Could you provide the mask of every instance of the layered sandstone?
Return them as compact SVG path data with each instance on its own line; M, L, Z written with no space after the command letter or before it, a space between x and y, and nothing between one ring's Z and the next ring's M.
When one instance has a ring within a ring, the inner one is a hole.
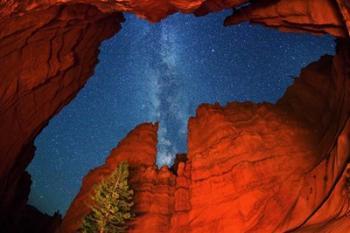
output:
M89 211L88 202L89 204L91 194L93 193L94 185L106 176L110 175L115 169L121 161L128 161L130 170L130 184L135 192L135 212L138 217L132 223L129 232L140 232L141 229L144 232L167 232L170 228L170 218L174 210L174 206L175 176L171 173L167 167L158 170L155 165L155 161L157 140L157 134L158 124L147 123L138 126L127 135L111 153L107 159L105 164L91 171L84 179L80 192L74 200L65 217L65 222L61 227L60 232L76 232L80 225L82 219Z
M114 149L104 165L95 169L85 177L81 190L64 219L61 231L66 233L75 232L81 221L82 217L88 213L88 208L83 204L88 201L93 189L93 185L106 175L110 174L122 160L128 160L131 165L131 184L135 191L136 211L138 215L132 224L129 232L219 233L245 232L316 232L341 232L349 226L350 202L350 188L346 186L346 169L348 165L350 153L350 71L345 64L349 61L350 49L348 45L339 43L336 57L325 56L303 69L299 77L277 104L231 103L223 107L218 104L211 105L207 104L201 105L189 122L188 149L187 160L182 155L175 164L175 174L170 173L166 166L157 171L155 165L157 126L150 124L140 125L135 129Z
M114 34L120 27L119 23L124 19L120 14L105 15L98 11L95 7L87 5L71 5L67 6L55 6L42 11L30 12L26 15L0 19L0 71L1 75L0 96L0 152L1 156L0 169L0 226L4 215L8 215L8 211L18 205L18 200L13 193L19 193L23 186L22 181L25 177L24 170L33 157L34 153L32 144L35 137L55 114L74 97L92 74L97 61L98 48L102 40Z
M348 38L350 15L349 11L350 5L348 0L324 0L321 5L319 0L256 0L252 1L240 0L196 0L192 1L176 0L161 1L157 0L127 0L123 1L85 0L27 0L21 1L8 0L0 2L0 138L0 226L10 214L18 212L24 208L30 183L27 175L24 171L34 155L33 140L53 116L59 112L66 104L70 102L92 74L97 61L98 47L103 40L115 34L119 29L123 18L120 12L131 12L152 22L156 22L175 12L194 13L198 16L228 8L235 8L232 15L224 23L229 26L246 20L255 23L259 23L285 31L302 32L321 34L330 34L337 37ZM297 82L294 86L302 85L301 91L291 91L275 108L282 109L300 122L318 132L314 134L313 139L321 144L318 148L324 156L317 157L321 164L327 154L335 151L336 138L342 131L345 125L346 111L340 106L345 106L346 84L344 77L348 77L349 60L346 54L348 41L343 41L343 52L339 52L335 58L326 57L321 60L313 71L319 78L322 74L333 79L314 80L310 75L309 81ZM171 218L171 224L181 225L185 232L188 227L188 205ZM327 93L328 98L322 98L309 92L310 82L320 85L315 88L322 93L335 89L332 93ZM333 190L334 179L327 183L311 209L316 205L329 190ZM339 174L343 170L344 164L337 162L335 170L326 172L337 176L337 185L340 181ZM184 170L191 171L191 160L184 165ZM293 218L291 225L297 225L300 220ZM180 195L183 199L189 195L187 191ZM324 115L325 106L332 106ZM346 141L347 136L342 136L340 141ZM330 223L336 221L332 216ZM316 145L313 141L309 146ZM335 69L338 76L333 74ZM335 156L329 158L339 158Z
M94 0L58 0L54 1L46 0L25 1L7 0L0 5L0 17L19 16L25 15L31 12L35 12L47 9L54 6L77 4L86 4L95 7L105 14L109 14L115 12L130 12L139 16L152 22L158 22L162 19L176 12L187 13L193 13L197 15L203 15L214 12L232 8L240 8L241 10L234 10L234 14L226 20L225 24L229 25L235 23L243 21L250 21L256 23L260 23L286 31L304 31L314 33L328 33L337 36L347 36L346 24L349 29L349 22L350 18L349 11L350 4L348 0L316 0L194 0L190 1L180 0L166 0L162 1L156 0L130 0L116 1Z
M340 45L336 57L327 56L303 69L300 76L276 105L263 104L259 105L248 103L232 103L223 108L218 105L206 105L198 109L196 117L192 118L189 123L188 155L191 162L191 191L190 232L302 232L308 229L318 230L312 232L339 232L349 226L349 190L346 186L345 173L350 151L350 89L349 70L343 61L349 61L349 47Z
M316 34L322 34L326 33L340 37L347 37L348 35L344 21L344 17L347 17L347 13L348 11L343 0L338 1L341 7L338 5L337 1L331 0L301 0L279 1L254 1L255 3L249 5L233 12L234 13L225 20L225 25L230 25L239 23L244 21L248 21L252 23L259 23L271 27L275 27L282 31L291 32L306 32Z

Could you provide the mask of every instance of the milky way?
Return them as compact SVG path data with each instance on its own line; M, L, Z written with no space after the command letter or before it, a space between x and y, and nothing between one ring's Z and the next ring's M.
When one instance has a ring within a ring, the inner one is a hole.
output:
M96 68L95 74L74 100L55 117L36 139L37 152L35 158L28 169L32 176L33 182L29 202L49 214L58 209L64 213L80 187L82 177L91 169L102 164L112 148L135 126L143 122L159 122L157 165L171 164L176 153L186 152L187 121L189 116L193 115L197 106L204 102L225 104L230 101L275 102L292 82L292 77L298 76L299 70L325 53L334 54L334 40L329 36L319 37L301 34L281 33L272 29L244 24L226 28L222 26L224 18L231 12L224 12L197 18L193 16L176 14L158 24L150 24L131 15L127 15L123 28L117 35L102 44L99 58L100 62Z

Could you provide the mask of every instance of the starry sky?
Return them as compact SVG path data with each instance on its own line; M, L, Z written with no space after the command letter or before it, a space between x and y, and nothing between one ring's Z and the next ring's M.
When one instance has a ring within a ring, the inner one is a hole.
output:
M189 116L194 115L196 107L201 103L213 103L218 102L224 105L230 101L275 102L292 82L292 77L298 75L300 68L318 59L322 54L334 54L335 43L332 37L290 33L281 33L276 30L246 23L229 27L223 27L223 19L231 13L227 11L198 18L191 15L176 14L157 24L151 24L132 15L127 15L123 28L118 34L101 45L99 59L94 75L74 100L55 117L36 139L35 144L37 148L35 157L27 170L31 173L33 182L29 202L44 212L51 214L57 210L64 214L80 188L82 177L91 169L102 164L112 148L132 129L139 123L159 121L157 165L171 164L176 153L186 152L187 122Z

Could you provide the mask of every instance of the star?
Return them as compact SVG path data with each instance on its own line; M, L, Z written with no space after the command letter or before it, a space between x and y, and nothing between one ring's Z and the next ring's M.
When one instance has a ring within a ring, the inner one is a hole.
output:
M63 215L80 188L82 178L91 169L104 163L106 156L128 132L140 123L159 121L157 165L172 164L175 154L187 151L187 119L194 114L198 105L205 102L212 103L218 102L223 105L231 101L276 102L292 82L291 76L298 76L301 68L326 53L334 54L335 44L333 38L291 33L282 33L270 28L244 23L229 27L223 27L223 21L230 11L214 14L210 14L204 17L196 17L192 15L178 14L171 16L157 24L151 24L132 15L127 15L121 31L112 38L102 43L99 56L99 61L94 74L72 102L61 111L40 134L35 141L37 149L35 157L28 170L32 176L33 183L29 203L52 215L58 208Z

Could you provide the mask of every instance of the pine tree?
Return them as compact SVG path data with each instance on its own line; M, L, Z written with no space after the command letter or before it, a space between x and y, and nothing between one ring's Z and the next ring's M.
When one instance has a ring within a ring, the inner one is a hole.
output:
M91 206L91 211L84 219L79 232L86 233L121 233L126 231L127 227L127 222L133 218L132 208L133 204L133 190L130 189L128 182L129 171L127 162L122 162L112 174L95 187L94 194L92 197L93 203Z

